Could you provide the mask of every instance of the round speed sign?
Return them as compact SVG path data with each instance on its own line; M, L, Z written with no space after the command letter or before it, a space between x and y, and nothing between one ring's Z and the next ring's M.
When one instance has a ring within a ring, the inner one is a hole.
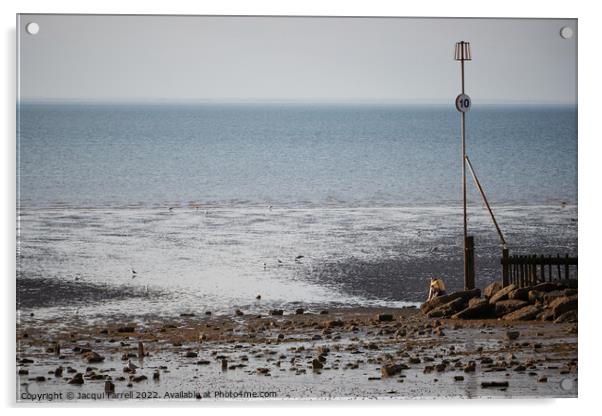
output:
M470 109L471 105L471 101L470 97L466 94L461 94L459 95L458 95L455 102L457 110L464 113L468 111Z

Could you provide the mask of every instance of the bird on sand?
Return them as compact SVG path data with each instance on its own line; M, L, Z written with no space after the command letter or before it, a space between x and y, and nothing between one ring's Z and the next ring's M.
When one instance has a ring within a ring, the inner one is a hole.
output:
M283 264L283 262L279 259L277 259L278 266L282 266Z
M139 367L137 366L133 363L132 363L131 359L127 361L129 362L128 363L126 367L130 370L133 370L135 373L135 370Z
M261 299L261 295L259 293L256 297L257 300L260 300Z
M295 261L297 262L301 259L305 257L303 255L299 255L295 257Z
M132 278L135 278L137 276L137 272L132 268L131 267Z

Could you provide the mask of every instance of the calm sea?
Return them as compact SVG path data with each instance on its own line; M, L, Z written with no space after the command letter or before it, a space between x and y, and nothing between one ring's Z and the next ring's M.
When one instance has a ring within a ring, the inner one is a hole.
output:
M59 279L97 284L157 289L165 296L107 302L89 307L90 312L156 310L169 311L263 307L296 303L391 304L420 301L425 296L426 278L441 275L452 288L461 286L461 196L459 116L453 106L331 105L288 104L244 105L71 105L21 104L18 123L18 168L19 214L18 277ZM469 155L514 252L577 254L577 110L573 107L476 107L467 116ZM469 182L470 228L476 239L478 284L499 277L499 242L473 184ZM261 306L254 300L257 293L262 293Z

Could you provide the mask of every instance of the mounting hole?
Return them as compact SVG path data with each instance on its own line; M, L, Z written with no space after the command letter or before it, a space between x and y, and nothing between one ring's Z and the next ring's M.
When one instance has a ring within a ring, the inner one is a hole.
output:
M562 27L560 31L560 36L564 39L569 39L573 37L573 30L571 27L565 26L566 27Z
M565 391L570 391L574 389L574 382L572 379L568 378L565 378L561 380L560 385L561 389Z
M38 24L34 22L31 22L26 25L26 31L31 35L35 35L39 32L40 28Z

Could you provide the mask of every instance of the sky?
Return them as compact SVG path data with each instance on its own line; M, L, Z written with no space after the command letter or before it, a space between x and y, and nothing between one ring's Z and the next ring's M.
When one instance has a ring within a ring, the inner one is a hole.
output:
M466 62L466 91L475 103L518 103L577 104L577 19L472 19L380 18L253 17L48 15L20 15L18 19L19 61L19 99L24 100L49 100L131 102L278 101L448 103L460 92L460 63L453 60L454 43L461 40L470 41L473 61ZM40 30L36 35L29 35L24 28L31 22L38 23ZM571 39L562 39L559 31L567 25L575 32Z

